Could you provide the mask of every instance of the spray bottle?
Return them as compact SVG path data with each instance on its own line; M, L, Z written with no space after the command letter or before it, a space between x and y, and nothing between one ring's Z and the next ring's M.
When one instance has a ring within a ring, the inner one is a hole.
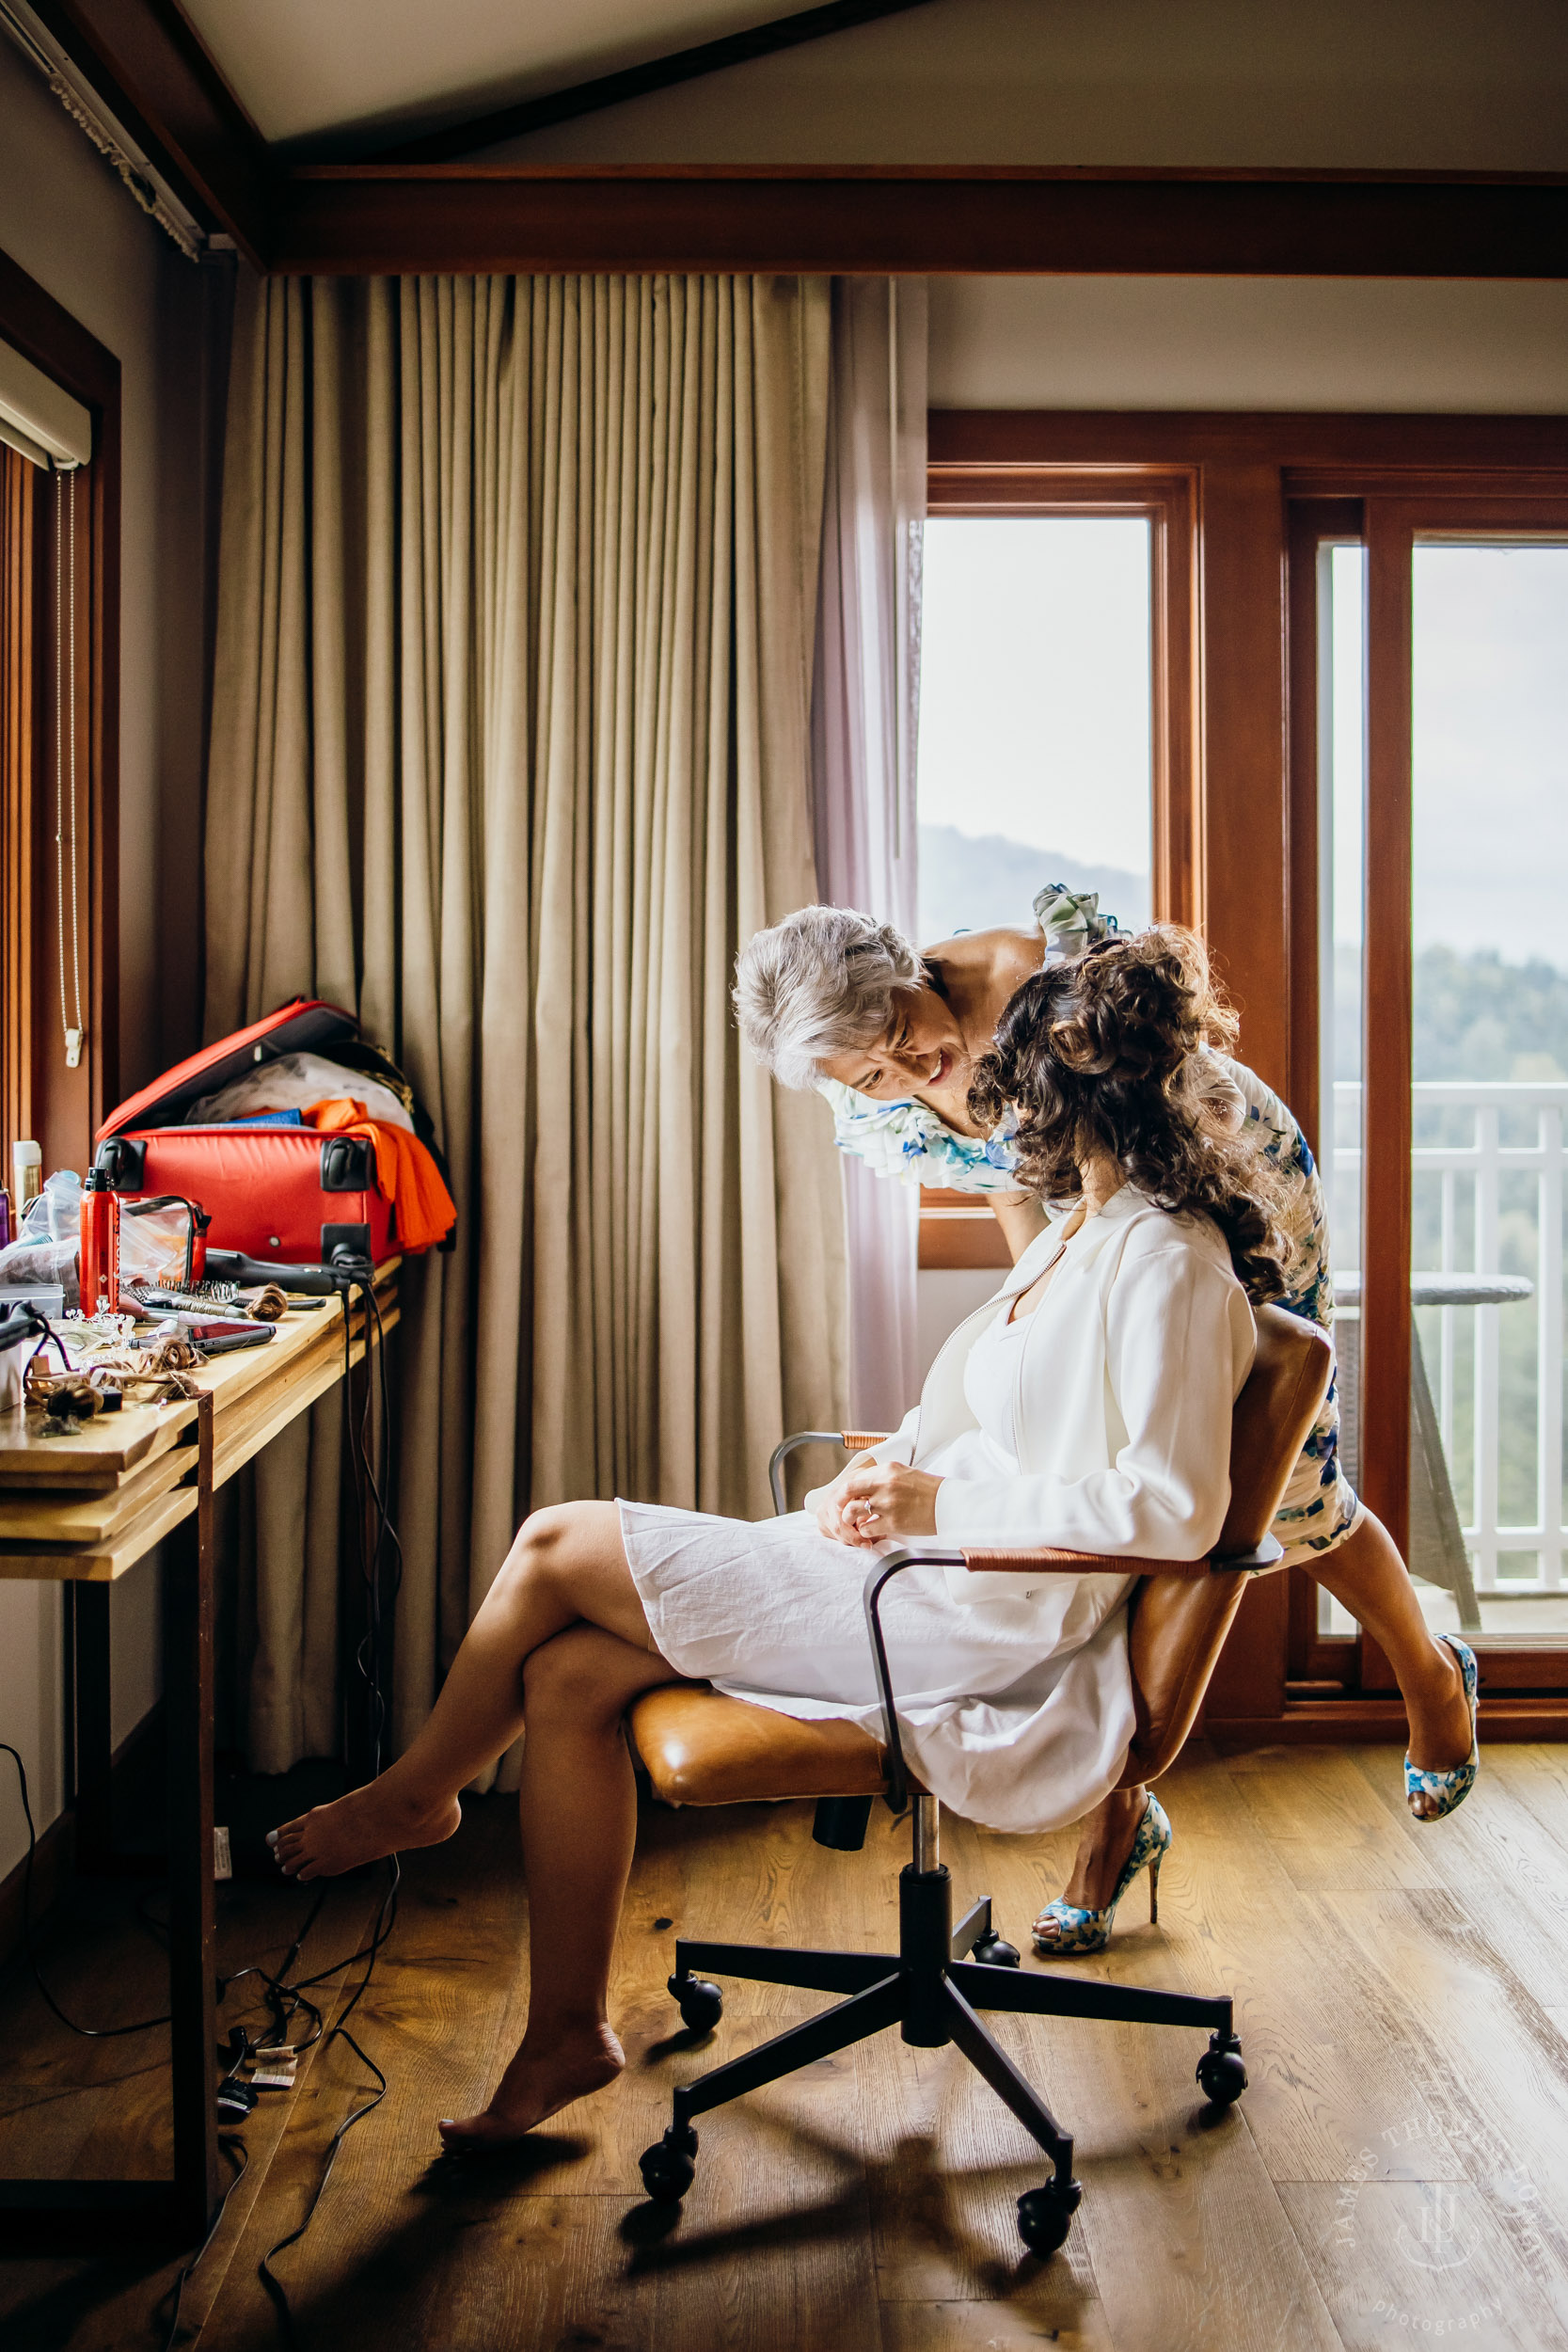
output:
M90 1316L119 1312L119 1239L120 1201L105 1169L90 1169L82 1188L80 1233L80 1296L83 1314Z

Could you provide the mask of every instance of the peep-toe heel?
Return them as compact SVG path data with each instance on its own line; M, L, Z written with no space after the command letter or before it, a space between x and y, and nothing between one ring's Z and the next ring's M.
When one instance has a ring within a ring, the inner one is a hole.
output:
M1101 1909L1081 1908L1057 1899L1047 1904L1034 1924L1033 1942L1036 1952L1045 1958L1095 1953L1106 1948L1117 1905L1145 1867L1149 1870L1149 1923L1158 1924L1158 1882L1161 1865L1173 1841L1170 1823L1156 1797L1150 1792L1141 1816L1132 1850L1108 1903ZM1047 1937L1040 1931L1049 1920L1057 1931Z
M1455 1634L1446 1633L1439 1637L1451 1650L1461 1669L1465 1693L1468 1705L1472 1734L1470 1755L1465 1762L1448 1771L1426 1771L1414 1767L1407 1752L1403 1762L1406 1798L1416 1820L1429 1822L1448 1817L1464 1802L1474 1786L1479 1771L1479 1672L1474 1651ZM1434 1811L1415 1814L1413 1800L1419 1794L1436 1800Z

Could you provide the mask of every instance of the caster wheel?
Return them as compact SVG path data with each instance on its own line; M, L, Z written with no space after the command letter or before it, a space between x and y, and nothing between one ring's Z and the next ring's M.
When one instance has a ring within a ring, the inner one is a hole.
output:
M1021 2238L1029 2251L1041 2259L1047 2259L1064 2245L1082 2195L1081 2185L1073 2180L1063 2185L1054 2180L1018 2198L1018 2220Z
M692 2184L698 2135L689 2129L678 2134L673 2126L662 2138L644 2151L640 2160L640 2169L646 2194L654 2201L669 2204L679 2203Z
M973 1948L971 1958L980 1964L1015 1968L1021 1965L1020 1950L992 1931L982 1938Z
M1215 2034L1212 2039L1210 2048L1199 2060L1196 2072L1196 2082L1210 2103L1218 2108L1233 2105L1247 2088L1247 2076L1237 2037Z
M698 1979L672 1977L667 1987L677 2002L683 2023L689 2030L696 2032L707 2031L717 2026L722 2016L723 2000L721 1989L711 1982Z

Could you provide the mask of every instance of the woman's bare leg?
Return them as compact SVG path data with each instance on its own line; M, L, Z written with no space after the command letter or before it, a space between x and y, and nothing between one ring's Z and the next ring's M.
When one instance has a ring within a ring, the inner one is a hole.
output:
M626 1558L615 1504L583 1502L542 1510L528 1518L466 1636L429 1720L404 1755L371 1785L283 1825L273 1836L276 1854L286 1874L305 1880L336 1874L388 1853L450 1837L459 1822L458 1792L494 1763L523 1729L524 1662L532 1651L573 1624L587 1621L649 1655L652 1637Z
M523 1672L527 1728L520 1792L520 1817L530 1911L530 2004L526 2034L483 2113L440 2125L450 2149L489 2146L513 2141L562 2107L615 2079L626 2061L607 2014L609 1973L636 1833L636 1785L623 1730L625 1710L640 1692L674 1677L664 1660L592 1626L578 1625L533 1650Z
M1346 1542L1303 1565L1376 1640L1388 1660L1407 1711L1411 1762L1426 1771L1449 1771L1469 1756L1472 1730L1460 1669L1451 1648L1434 1639L1427 1627L1406 1565L1382 1523L1369 1511ZM1435 1801L1421 1793L1412 1807L1425 1819L1435 1809Z
M1142 1786L1112 1791L1082 1823L1079 1844L1071 1875L1060 1899L1074 1907L1101 1910L1110 1901L1121 1871L1129 1858L1147 1803L1148 1789Z
M1471 1728L1461 1672L1453 1652L1429 1631L1405 1564L1382 1523L1368 1511L1352 1535L1331 1551L1312 1556L1302 1564L1379 1643L1396 1677L1410 1723L1409 1750L1414 1764L1428 1772L1451 1770L1470 1755ZM1102 1908L1130 1853L1142 1812L1142 1792L1116 1791L1084 1821L1074 1868L1062 1899L1080 1907ZM1419 1791L1411 1808L1425 1820L1435 1810L1435 1800Z

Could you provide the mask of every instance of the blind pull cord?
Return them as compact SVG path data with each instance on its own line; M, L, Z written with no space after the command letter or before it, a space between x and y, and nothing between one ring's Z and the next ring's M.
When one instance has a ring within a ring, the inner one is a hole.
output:
M85 1034L82 1008L77 837L78 782L77 773L76 552L74 468L56 469L55 523L55 738L56 894L60 1006L67 1068L79 1068ZM71 958L75 1016L73 1025L68 1009L65 877L68 848L70 866ZM70 677L69 720L69 825L66 811L67 721L64 681L68 666ZM70 522L68 533L62 528L62 506Z

